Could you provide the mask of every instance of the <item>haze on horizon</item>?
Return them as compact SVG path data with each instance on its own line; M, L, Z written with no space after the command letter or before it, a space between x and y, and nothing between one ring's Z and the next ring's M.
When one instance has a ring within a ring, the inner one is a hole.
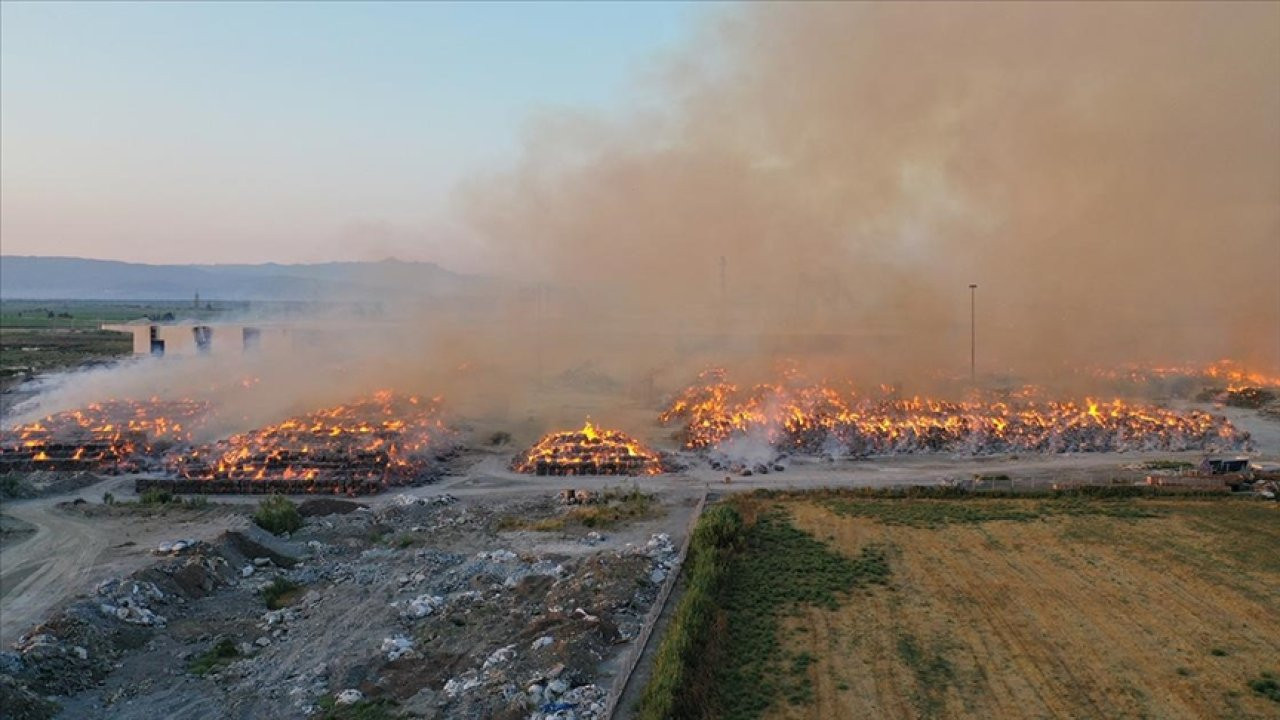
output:
M682 3L49 3L4 2L0 7L0 236L5 254L70 256L154 263L280 263L384 259L429 260L462 270L476 269L468 231L450 216L455 184L481 170L507 167L519 157L521 138L540 116L570 108L610 110L643 91L646 61L686 33L694 12Z

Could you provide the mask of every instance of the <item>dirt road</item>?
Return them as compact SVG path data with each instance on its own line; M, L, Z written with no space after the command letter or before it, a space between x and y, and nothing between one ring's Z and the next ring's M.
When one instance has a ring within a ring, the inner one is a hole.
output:
M188 515L145 517L89 517L59 508L58 504L81 498L100 503L102 492L122 483L120 479L113 479L67 494L37 499L4 503L3 513L35 527L34 531L0 549L0 646L7 647L22 634L41 621L59 604L74 595L92 590L95 584L108 577L131 572L155 560L148 552L162 541L186 537L208 539L227 527L237 516L216 510Z

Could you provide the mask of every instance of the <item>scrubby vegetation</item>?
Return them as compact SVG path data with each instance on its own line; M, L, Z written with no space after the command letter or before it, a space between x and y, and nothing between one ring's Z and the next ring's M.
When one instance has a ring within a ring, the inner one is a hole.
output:
M713 700L720 716L735 718L758 718L780 695L795 705L812 700L812 690L808 673L795 671L796 658L787 656L780 640L780 618L806 605L836 609L843 595L862 585L885 583L890 572L883 549L873 546L863 547L856 558L844 555L795 527L783 512L771 511L760 514L744 534L744 551L734 557L722 603L727 629L723 653L716 671L716 690Z
M140 504L148 506L168 504L177 500L172 492L160 489L148 489L141 494L139 500Z
M1054 516L1098 515L1108 517L1143 518L1160 516L1155 510L1124 501L1085 501L1077 498L1044 501L1016 500L989 500L979 503L970 503L939 500L864 500L830 499L822 503L837 514L871 518L883 524L936 528L951 524L970 524L994 521L1032 521Z
M529 530L549 532L574 528L605 529L625 522L642 519L653 516L658 505L655 496L633 487L628 489L607 489L601 492L594 504L572 506L560 515L533 521L521 517L507 516L499 519L497 530Z
M856 558L836 553L825 544L793 526L787 514L774 509L760 511L748 500L740 509L727 505L714 507L703 516L695 530L686 567L687 588L659 650L653 676L640 704L639 717L647 719L707 717L756 718L782 697L796 705L813 699L808 670L814 659L806 653L789 654L782 648L780 619L804 606L837 607L844 595L862 585L884 583L890 572L882 549L865 546Z
M276 577L271 584L262 589L262 595L268 608L274 610L289 606L296 601L301 592L302 586L296 583L281 577Z
M741 540L742 518L735 509L727 505L718 505L706 511L695 526L685 565L686 588L655 658L653 673L640 702L637 714L638 720L660 720L698 717L704 714L710 664L706 655L713 635L723 632L718 626L718 602L726 581L729 555Z
M1141 467L1147 470L1173 470L1178 471L1191 469L1195 467L1193 463L1185 461L1163 460L1151 460L1143 463Z
M1250 682L1250 689L1254 692L1273 701L1280 703L1280 679L1278 679L1276 674L1269 672L1263 672L1260 676Z
M218 640L209 650L194 658L188 666L190 672L197 675L205 675L217 668L230 662L240 656L233 640L225 637Z
M996 490L977 490L953 486L907 486L883 488L858 487L850 488L834 488L800 491L761 489L750 494L759 499L792 500L867 499L918 499L987 501L993 499L1136 499L1145 498L1198 500L1221 499L1225 493L1215 489L1123 484L1087 485L1058 489Z
M944 707L944 698L948 688L956 682L956 670L942 651L936 647L927 647L911 634L899 630L896 649L899 657L914 677L914 690L912 700L922 717L937 717Z
M854 488L819 490L803 493L763 490L752 493L755 498L777 500L800 499L815 501L840 514L871 518L885 524L936 528L954 524L971 524L1002 520L1023 522L1058 516L1096 516L1138 519L1163 516L1164 510L1139 501L1146 499L1200 501L1223 499L1224 493L1216 490L1124 485L1103 485L1054 490L1012 491L978 491L956 487L912 486L897 488ZM1254 502L1250 499L1238 499L1241 503Z
M253 517L255 523L264 529L276 535L295 532L303 526L303 519L294 503L284 496L272 495L261 502Z

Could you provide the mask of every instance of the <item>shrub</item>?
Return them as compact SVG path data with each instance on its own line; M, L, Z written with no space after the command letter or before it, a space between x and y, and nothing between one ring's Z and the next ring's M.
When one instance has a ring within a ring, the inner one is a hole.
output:
M209 650L193 659L189 666L190 672L197 675L205 675L220 665L225 664L238 657L239 653L233 641L225 637L218 640Z
M592 529L603 529L612 527L624 522L653 516L657 503L655 496L633 487L629 489L607 489L602 492L595 504L574 506L562 514L537 520L528 520L513 516L501 517L497 524L498 531L523 529L545 532L560 531L570 527L578 527Z
M303 526L303 518L299 513L295 504L283 496L277 495L272 495L261 502L253 517L255 523L264 529L276 535L295 532Z
M103 496L103 504L108 505L113 505L115 502L115 498L113 494L109 492L105 492Z
M303 586L281 577L276 577L271 584L262 589L262 595L268 608L274 610L282 608L292 604L297 598Z
M417 544L419 539L414 533L408 532L402 532L393 537L390 541L390 544L398 548L405 549Z
M174 502L175 498L171 491L155 488L144 491L140 497L140 503L143 505L160 505Z
M1268 672L1263 672L1260 677L1250 682L1250 688L1256 693L1277 702L1280 702L1280 682L1275 674Z

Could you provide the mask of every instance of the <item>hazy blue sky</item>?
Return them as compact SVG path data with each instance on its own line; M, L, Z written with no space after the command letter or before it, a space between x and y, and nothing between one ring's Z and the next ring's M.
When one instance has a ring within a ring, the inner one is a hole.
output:
M453 261L455 230L444 225L449 192L457 180L509 162L518 150L521 130L536 111L555 108L617 109L633 97L649 63L688 34L702 10L678 3L451 4L439 3L3 3L0 7L0 241L7 254L60 254L159 262L310 261L396 256Z

